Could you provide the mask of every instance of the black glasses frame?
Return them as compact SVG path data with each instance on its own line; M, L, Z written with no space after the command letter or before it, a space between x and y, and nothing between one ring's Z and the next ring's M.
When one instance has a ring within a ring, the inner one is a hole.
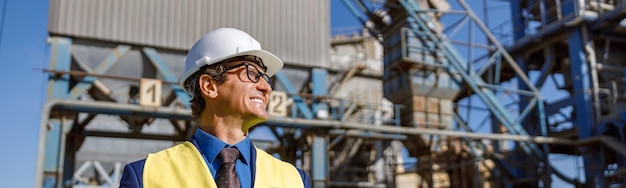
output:
M258 68L254 66L249 64L248 62L244 62L236 65L225 68L225 71L231 70L242 66L245 66L246 70L247 78L248 76L249 80L255 83L259 83L261 76L271 87L272 83L270 77L266 74L261 72ZM254 71L253 71L248 67L252 66Z

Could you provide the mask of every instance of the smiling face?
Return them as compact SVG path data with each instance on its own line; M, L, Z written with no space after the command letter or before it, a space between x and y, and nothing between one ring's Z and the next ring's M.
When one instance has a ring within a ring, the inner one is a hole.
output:
M270 84L265 79L270 77L263 76L263 71L257 64L249 61L235 61L227 63L226 68L226 78L223 83L215 85L216 95L214 99L207 102L216 108L213 112L220 116L238 118L243 120L242 130L246 130L250 127L267 119L268 115L266 108L269 98L269 94L272 90Z

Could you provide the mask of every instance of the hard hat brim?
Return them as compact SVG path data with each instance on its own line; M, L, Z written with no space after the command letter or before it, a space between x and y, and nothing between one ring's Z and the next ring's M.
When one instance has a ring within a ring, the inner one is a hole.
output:
M258 57L262 60L263 64L267 67L267 71L266 69L264 73L271 77L275 75L284 65L283 61L281 59L269 52L264 50L250 50L215 59L209 60L204 65L210 65L215 64L227 59L240 56L250 55ZM179 81L180 87L186 92L186 88L184 85L187 79L196 72L203 66L195 66L191 71L187 71L186 74L182 75Z

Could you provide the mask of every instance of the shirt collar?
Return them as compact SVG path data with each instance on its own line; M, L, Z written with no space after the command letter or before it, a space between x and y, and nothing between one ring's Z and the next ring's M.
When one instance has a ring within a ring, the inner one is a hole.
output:
M235 146L240 152L243 159L242 162L246 164L250 161L251 155L252 144L248 134L242 141L234 145L230 145L226 143L214 136L206 132L199 128L198 128L193 137L197 142L198 148L208 161L209 163L213 163L217 157L217 156L223 148Z

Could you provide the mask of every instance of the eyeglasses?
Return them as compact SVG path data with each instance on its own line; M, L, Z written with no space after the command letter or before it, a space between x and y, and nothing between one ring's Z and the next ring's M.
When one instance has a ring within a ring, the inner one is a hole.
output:
M270 77L266 74L258 70L258 68L252 65L248 64L248 62L244 62L244 63L239 64L225 68L225 71L231 70L238 67L245 66L246 70L247 76L251 82L258 83L261 77L271 86L271 81Z

